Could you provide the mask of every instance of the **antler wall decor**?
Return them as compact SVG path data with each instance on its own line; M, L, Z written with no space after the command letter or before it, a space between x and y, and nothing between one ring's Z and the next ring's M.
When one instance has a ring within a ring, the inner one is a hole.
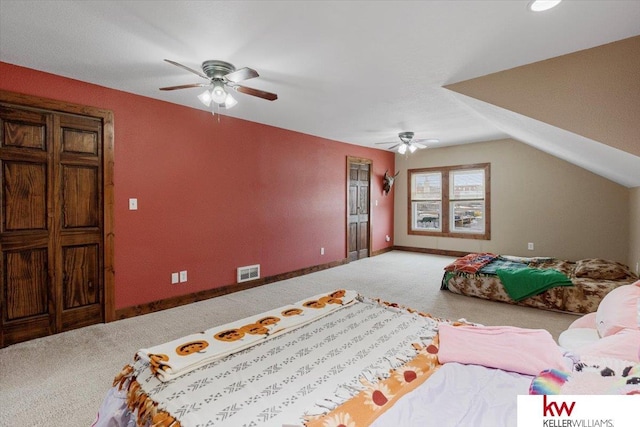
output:
M392 176L388 174L388 170L386 170L384 175L383 182L383 190L386 196L388 194L393 186L395 178L399 175L399 171L394 175Z

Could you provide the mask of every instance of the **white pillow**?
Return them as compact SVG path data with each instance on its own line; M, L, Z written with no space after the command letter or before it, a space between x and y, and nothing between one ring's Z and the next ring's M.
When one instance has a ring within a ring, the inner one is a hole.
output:
M593 328L571 328L562 332L558 338L558 342L560 346L568 350L574 351L584 345L593 343L599 340L600 338L597 330Z
M600 303L596 313L596 327L601 338L615 334L621 330L627 328L638 328L638 300L640 297L640 281L633 284L620 286L614 289L605 296Z

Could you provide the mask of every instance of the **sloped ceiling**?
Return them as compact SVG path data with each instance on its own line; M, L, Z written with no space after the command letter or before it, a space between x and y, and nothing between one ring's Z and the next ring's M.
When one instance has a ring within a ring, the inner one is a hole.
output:
M449 85L444 87L462 95L457 98L497 127L514 138L629 187L640 186L640 36L612 43Z

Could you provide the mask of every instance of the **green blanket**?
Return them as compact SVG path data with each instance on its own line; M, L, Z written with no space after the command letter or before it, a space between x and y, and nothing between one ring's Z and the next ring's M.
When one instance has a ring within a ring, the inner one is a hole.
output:
M509 269L497 269L496 273L500 279L508 295L515 301L519 301L538 294L557 286L571 286L572 282L565 274L553 269L540 269L525 267L527 268Z

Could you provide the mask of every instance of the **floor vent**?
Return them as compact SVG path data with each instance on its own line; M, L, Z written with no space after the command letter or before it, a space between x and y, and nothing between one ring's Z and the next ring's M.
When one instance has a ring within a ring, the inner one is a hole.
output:
M260 278L260 265L253 265L249 266L241 267L237 269L237 282L239 283L248 281Z

